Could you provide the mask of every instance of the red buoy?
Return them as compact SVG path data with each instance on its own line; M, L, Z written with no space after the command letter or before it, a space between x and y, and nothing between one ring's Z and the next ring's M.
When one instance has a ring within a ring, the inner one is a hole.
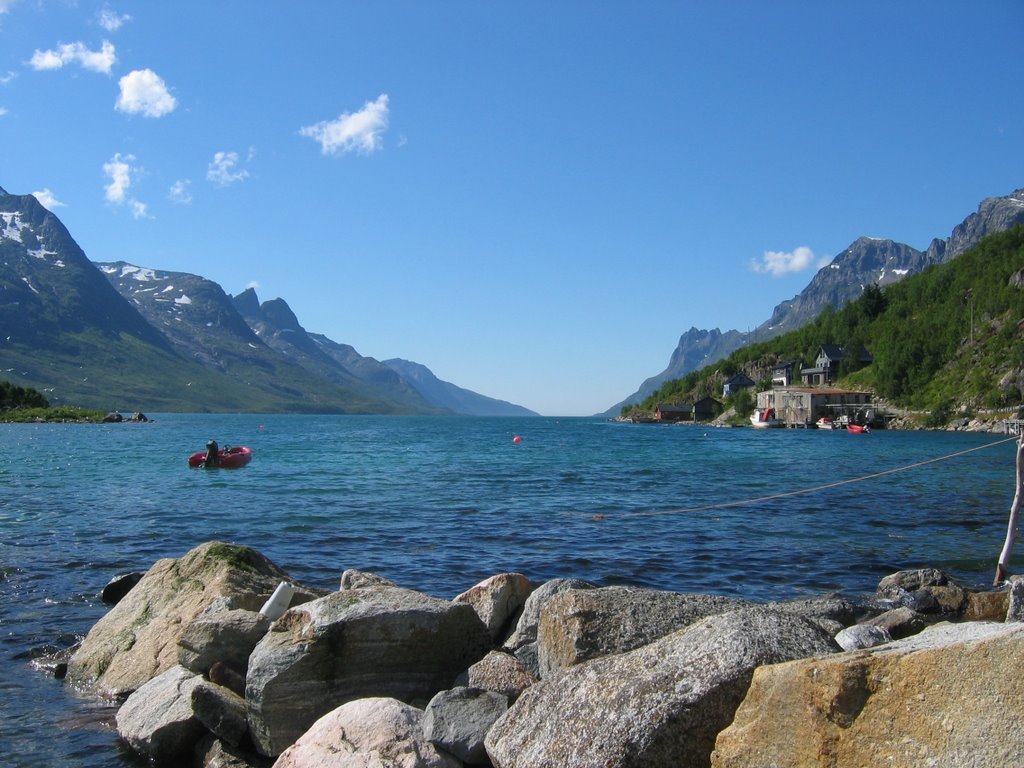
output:
M518 435L513 437L513 443L517 443L517 444L522 442L522 438Z

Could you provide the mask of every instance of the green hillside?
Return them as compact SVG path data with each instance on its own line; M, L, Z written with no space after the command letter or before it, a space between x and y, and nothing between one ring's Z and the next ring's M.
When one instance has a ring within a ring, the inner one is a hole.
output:
M864 346L875 359L867 365L844 361L838 386L871 390L881 399L906 408L947 412L962 406L969 410L1014 408L1024 401L1024 226L982 239L976 247L947 263L930 267L918 274L882 289L869 284L861 296L838 311L826 309L814 322L786 335L738 350L726 359L664 385L636 408L641 411L652 411L659 402L692 402L707 395L720 396L723 380L742 370L767 389L773 365L796 360L795 371L812 364L820 344L835 344L851 350Z

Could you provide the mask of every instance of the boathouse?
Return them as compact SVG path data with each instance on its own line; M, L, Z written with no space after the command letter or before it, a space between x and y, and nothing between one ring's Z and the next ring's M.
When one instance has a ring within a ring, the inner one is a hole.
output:
M724 409L723 404L711 397L706 397L695 402L692 407L692 417L694 421L708 421L713 419L720 415Z
M784 421L787 426L797 427L812 426L821 418L826 417L836 419L849 418L871 404L872 396L870 392L825 388L781 387L759 392L757 396L757 409L771 408L775 410L776 417Z
M654 415L655 420L661 422L675 422L692 419L693 410L693 406L689 404L677 404L659 403L656 407Z

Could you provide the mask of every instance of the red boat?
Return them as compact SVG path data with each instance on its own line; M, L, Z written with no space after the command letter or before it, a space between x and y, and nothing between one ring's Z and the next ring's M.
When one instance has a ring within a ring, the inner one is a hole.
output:
M244 467L252 460L252 452L250 448L245 446L231 446L217 451L217 464L211 464L209 468L221 468L232 469ZM187 461L191 468L207 467L207 451L201 451L191 455Z
M847 425L847 432L858 434L870 432L870 428L866 425L858 424L854 424L852 423Z

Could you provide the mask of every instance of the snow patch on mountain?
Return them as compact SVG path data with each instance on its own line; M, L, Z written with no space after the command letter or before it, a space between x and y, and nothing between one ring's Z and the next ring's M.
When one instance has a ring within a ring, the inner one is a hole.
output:
M22 239L21 232L29 227L21 219L21 212L0 212L0 239L7 239L21 243Z
M52 251L48 251L44 248L40 248L35 250L28 250L27 253L30 256L41 260L45 260L49 257L54 257L58 256L57 252ZM59 267L65 267L66 265L60 258L53 260L53 265Z

